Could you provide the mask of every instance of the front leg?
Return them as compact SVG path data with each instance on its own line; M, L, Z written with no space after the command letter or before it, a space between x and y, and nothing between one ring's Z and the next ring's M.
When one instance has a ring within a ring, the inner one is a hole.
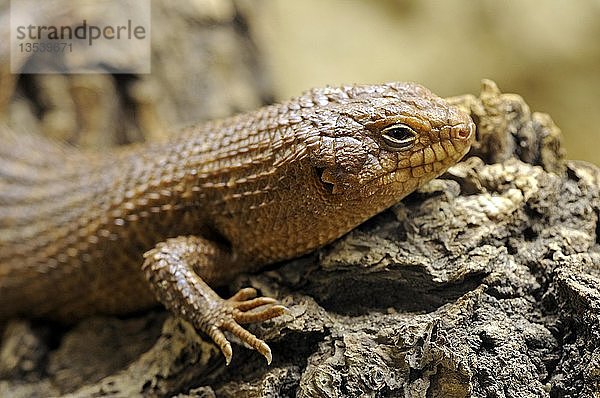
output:
M225 357L227 365L231 361L232 349L223 332L229 331L263 355L269 364L272 358L271 351L268 345L240 326L241 324L264 321L283 314L285 307L278 305L273 305L261 311L250 313L246 311L268 304L274 304L277 300L266 297L256 297L256 290L252 288L242 289L229 299L222 299L203 279L212 280L217 279L220 272L230 272L232 266L231 255L211 241L194 236L181 236L160 243L153 249L144 254L145 260L142 268L151 288L161 303L174 313L190 322L198 329L206 333L219 346Z

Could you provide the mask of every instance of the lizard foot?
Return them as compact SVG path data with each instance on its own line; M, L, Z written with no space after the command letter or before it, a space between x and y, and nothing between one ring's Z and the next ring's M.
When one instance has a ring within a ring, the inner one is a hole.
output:
M208 334L220 348L228 365L232 357L232 348L224 333L229 332L263 355L269 364L272 360L271 351L267 344L243 328L241 324L259 322L282 315L285 311L285 307L276 304L276 299L265 297L258 297L255 288L244 288L228 299L223 299L202 279L201 275L219 275L223 269L230 269L234 266L229 264L230 255L215 244L202 238L193 236L182 236L167 240L146 253L142 268L151 288L160 302L175 314L189 321L195 328ZM268 306L263 309L257 309L263 306Z
M219 347L225 357L227 365L230 363L232 356L232 347L223 332L228 331L264 356L270 365L272 358L271 350L267 344L243 328L240 324L259 322L280 316L287 310L283 305L272 305L259 311L253 312L246 312L265 305L275 304L277 300L267 297L256 297L257 293L255 289L251 288L244 288L239 291L229 299L221 301L219 306L213 313L209 327L202 327Z

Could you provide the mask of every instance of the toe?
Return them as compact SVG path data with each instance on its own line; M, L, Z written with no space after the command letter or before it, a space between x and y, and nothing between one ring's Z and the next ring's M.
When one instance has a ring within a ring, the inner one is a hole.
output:
M242 301L233 305L241 311L246 311L268 304L273 304L277 301L275 299L268 297L258 297L260 298L255 298L251 300Z
M208 332L209 335L215 343L220 349L224 356L226 361L226 365L229 365L231 361L233 353L231 345L221 330L215 326L212 326Z
M285 306L279 305L274 305L257 312L242 312L237 310L233 312L234 320L242 324L261 322L270 319L277 317L284 314L287 310Z
M255 298L257 296L257 292L256 289L252 288L245 288L241 289L228 300L233 301L244 301Z

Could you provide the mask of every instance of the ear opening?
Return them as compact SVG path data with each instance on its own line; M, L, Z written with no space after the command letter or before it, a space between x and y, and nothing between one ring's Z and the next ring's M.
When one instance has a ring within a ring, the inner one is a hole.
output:
M323 175L325 171L325 167L315 167L315 172L320 182L323 186L327 192L331 194L334 193L334 189L335 187L333 183L325 181L323 178Z

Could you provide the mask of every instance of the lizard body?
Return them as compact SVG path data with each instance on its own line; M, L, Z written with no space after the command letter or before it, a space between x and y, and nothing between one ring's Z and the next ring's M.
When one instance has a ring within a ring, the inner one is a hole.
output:
M275 304L255 313L246 311L275 301L267 297L254 298L254 289L243 289L227 301L221 298L209 287L224 284L240 273L255 271L267 264L301 255L336 239L370 217L389 207L457 162L467 152L474 137L474 125L469 116L415 83L392 83L381 85L360 85L314 89L295 99L237 116L184 129L166 143L136 145L103 154L91 154L43 140L1 132L0 161L0 320L21 315L70 320L93 314L122 314L154 306L157 300L213 338L230 362L231 347L222 331L230 331L271 360L269 347L238 324L264 320L281 314L284 308Z

